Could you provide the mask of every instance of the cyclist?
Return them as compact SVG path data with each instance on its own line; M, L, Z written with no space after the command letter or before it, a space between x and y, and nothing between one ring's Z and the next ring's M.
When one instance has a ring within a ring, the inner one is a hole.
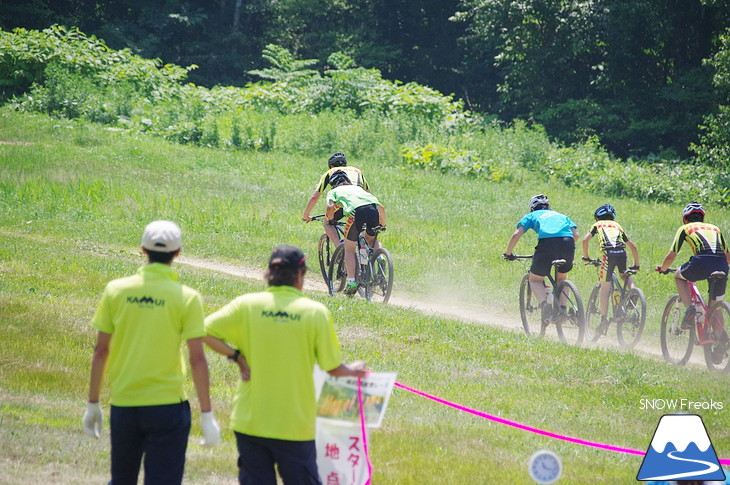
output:
M617 211L609 204L603 204L594 211L595 222L584 237L582 243L583 261L591 261L588 250L590 238L598 236L599 247L602 254L599 272L600 292L600 307L601 321L597 329L598 334L605 334L609 326L609 322L607 316L610 285L614 269L618 269L620 277L624 280L626 287L630 288L633 284L631 277L625 274L627 262L626 246L628 246L632 253L634 265L629 268L636 271L640 268L637 247L631 242L621 226L615 220Z
M345 263L348 279L344 290L344 294L354 294L357 290L357 284L355 280L356 254L358 236L364 227L367 243L372 245L375 234L373 228L377 226L385 226L385 210L376 197L366 191L358 185L353 185L345 171L339 170L331 174L329 182L334 188L327 193L326 223L335 218L340 210L347 218L344 230L345 240Z
M530 288L540 304L541 308L542 321L546 322L549 312L549 307L546 303L546 294L545 277L549 275L552 261L558 259L565 259L566 263L558 268L557 276L559 281L566 278L568 272L572 269L576 242L578 238L577 226L566 216L550 209L550 203L547 195L539 194L531 198L529 202L530 213L526 214L518 223L516 229L510 239L503 257L508 260L514 260L512 252L518 241L526 231L533 229L538 235L538 242L532 260L529 276Z
M350 181L364 189L365 191L370 192L370 188L361 171L354 167L347 165L347 160L345 154L338 152L332 155L328 160L328 170L322 175L318 184L311 196L305 208L302 218L303 221L308 222L312 220L309 214L315 206L317 202L328 186L334 187L331 182L331 176L336 171L342 171L347 174ZM331 240L337 245L341 243L335 227L325 220L323 223L325 232ZM344 215L341 210L334 214L331 220L336 221L342 219Z
M656 268L658 272L666 273L673 262L685 241L689 244L693 256L675 272L675 282L680 298L686 309L682 327L686 328L693 324L696 309L691 303L691 295L685 280L694 282L708 279L712 272L721 271L727 275L715 284L710 299L709 306L723 299L727 283L728 263L730 259L730 253L724 237L720 229L714 225L704 222L705 211L701 204L693 201L682 210L682 217L683 225L678 229L671 247L660 266ZM726 331L721 339L723 344L715 347L713 354L717 353L720 360L728 346L728 337Z

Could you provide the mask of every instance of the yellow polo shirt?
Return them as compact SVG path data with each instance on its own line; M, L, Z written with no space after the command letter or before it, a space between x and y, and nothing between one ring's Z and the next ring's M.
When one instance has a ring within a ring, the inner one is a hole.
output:
M173 404L186 400L184 389L185 368L181 346L189 339L205 337L202 298L198 292L178 282L178 273L167 264L153 263L142 266L135 275L111 281L106 287L91 324L98 330L112 335L108 363L112 405L120 406L139 406Z
M333 319L328 309L323 305L303 296L296 288L289 286L274 286L263 292L240 296L204 320L208 335L224 340L244 355L251 369L251 379L245 383L239 380L232 411L231 426L235 431L252 436L293 441L307 441L315 439L316 408L313 369L316 361L323 370L332 370L340 365L342 356L335 333Z

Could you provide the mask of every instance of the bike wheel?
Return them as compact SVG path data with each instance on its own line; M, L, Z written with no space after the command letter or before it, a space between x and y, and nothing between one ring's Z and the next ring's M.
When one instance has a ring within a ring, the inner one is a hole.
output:
M330 286L330 290L331 294L341 292L345 287L347 280L347 273L345 265L345 247L343 243L337 247L332 255L328 272L328 278L331 283Z
M707 332L710 334L704 336L704 340L708 340L711 342L703 345L705 359L708 369L719 372L730 372L730 353L729 355L730 342L727 331L725 326L725 322L730 322L730 304L724 301L719 301L714 304L708 316Z
M557 307L560 308L556 321L558 335L561 341L567 344L572 344L578 346L583 342L585 331L585 315L582 299L574 283L569 280L563 280L558 285L555 296Z
M682 322L685 309L680 300L678 295L673 295L669 300L664 310L661 323L660 332L660 337L662 353L667 362L679 366L684 366L690 358L695 342L696 325L692 325L687 329L682 329Z
M619 344L625 348L632 348L637 344L641 337L644 329L646 316L646 300L642 290L635 287L628 290L622 299L620 308L621 316L618 320L617 325L617 336Z
M365 285L365 296L368 301L387 303L391 295L393 282L393 264L392 259L388 250L384 248L374 250L370 257L369 268L370 277Z
M529 336L538 336L543 337L546 329L542 326L541 317L541 313L538 300L532 292L529 282L528 275L525 275L520 286L519 297L520 313L523 326L525 333Z
M595 285L589 297L585 313L586 318L585 323L585 339L594 342L600 338L601 334L596 331L601 322L600 305L600 283Z
M320 269L325 283L331 296L333 293L332 286L328 275L331 259L333 246L327 234L322 234L318 243L318 257Z

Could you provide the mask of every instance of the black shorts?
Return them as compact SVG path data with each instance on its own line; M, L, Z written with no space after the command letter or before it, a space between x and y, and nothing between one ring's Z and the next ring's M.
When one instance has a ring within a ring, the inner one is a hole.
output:
M565 259L566 263L558 268L559 273L567 273L572 269L575 250L575 240L571 237L539 238L533 257L530 272L539 276L546 276L550 274L552 261L559 259Z
M379 213L376 204L368 204L370 205L361 206L355 209L350 215L346 223L344 230L347 239L351 241L357 241L358 237L364 226L366 229L366 233L371 236L375 236L375 232L371 229L379 225Z
M625 249L609 249L604 252L599 270L599 281L611 281L611 277L615 269L618 269L619 273L623 274L626 270L627 264L627 255Z
M711 296L712 298L724 295L726 290L728 268L728 264L724 255L720 256L712 254L700 254L692 257L688 262L683 264L679 270L682 277L687 280L692 282L708 279L712 272L718 271L722 271L726 273L726 277L718 281Z

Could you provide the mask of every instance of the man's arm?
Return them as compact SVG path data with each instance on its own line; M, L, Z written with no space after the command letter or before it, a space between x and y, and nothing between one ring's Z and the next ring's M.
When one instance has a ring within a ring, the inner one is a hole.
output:
M632 253L634 264L636 266L640 266L639 259L638 250L634 243L627 239L626 244L630 249Z
M233 356L236 350L231 347L224 341L215 337L208 335L203 340L207 346L217 353L227 357ZM247 381L250 380L250 368L243 354L239 354L236 360L236 362L239 367L240 374L243 381Z
M670 267L676 257L677 254L678 253L670 250L665 257L663 262L661 266L660 267L660 271L665 272L666 272L669 267Z
M315 206L321 195L321 193L316 189L311 196L305 208L304 212L302 216L302 220L307 222L311 221L311 217L309 215Z
M354 363L348 364L341 363L337 368L327 371L330 376L337 377L363 377L367 374L365 362L361 361L355 361Z
M576 227L571 227L571 229L575 243L576 241L576 244L579 238L579 234Z
M589 231L584 237L582 241L582 246L583 258L588 260L589 256L589 242L590 240L593 236L591 232Z
M382 226L386 226L386 216L385 209L382 205L378 204L377 207L379 215L379 224Z
M91 367L88 398L88 402L94 403L99 402L100 393L107 360L109 352L109 348L112 336L112 334L99 331L97 335L97 342L93 353Z
M199 403L201 412L208 412L212 410L209 391L209 372L206 358L202 343L202 338L194 338L187 340L187 344L191 369L192 377Z
M519 226L512 235L508 243L507 250L506 248L505 254L511 254L514 248L521 237L525 233L524 226Z
M339 207L336 203L332 202L328 202L327 205L325 215L327 219L332 220L336 211Z

